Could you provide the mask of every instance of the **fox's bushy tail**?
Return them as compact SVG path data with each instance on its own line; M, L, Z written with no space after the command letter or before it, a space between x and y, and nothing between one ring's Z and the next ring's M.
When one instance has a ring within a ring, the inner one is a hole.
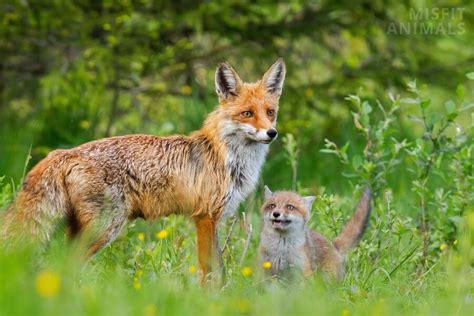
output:
M365 187L365 188L360 199L352 217L343 229L341 233L337 236L333 242L334 246L342 253L345 254L355 247L356 247L366 228L370 214L371 208L371 191L369 187Z
M58 219L64 217L63 210L67 209L66 205L68 200L66 190L61 175L62 169L57 167L54 154L53 154L35 166L26 178L21 190L18 194L14 202L10 205L5 213L0 215L0 241L5 242L18 241L22 242L27 241L32 241L41 243L49 240L51 234Z

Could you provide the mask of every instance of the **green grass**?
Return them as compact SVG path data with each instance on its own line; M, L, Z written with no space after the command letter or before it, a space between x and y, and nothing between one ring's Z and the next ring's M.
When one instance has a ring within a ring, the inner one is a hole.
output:
M64 227L60 227L47 247L0 250L0 315L299 315L318 314L341 315L474 315L474 161L473 124L459 124L459 118L470 114L471 104L460 97L446 106L447 113L438 113L440 105L430 106L429 95L418 90L414 82L408 86L413 98L395 99L387 106L352 97L357 134L351 136L351 146L327 142L316 147L302 147L301 138L284 135L282 143L273 144L262 178L274 189L296 188L302 194L318 194L310 221L311 226L333 239L347 221L358 199L361 184L370 183L374 193L374 204L369 226L360 244L348 257L345 278L341 283L326 283L317 274L305 280L289 283L265 278L257 253L261 218L259 210L262 199L263 179L256 191L240 209L246 212L246 222L240 212L235 226L230 218L220 226L221 246L231 229L230 239L224 250L226 281L224 288L199 286L194 227L188 218L173 215L150 224L140 220L129 224L115 242L85 263L80 243L69 243L64 237ZM4 209L12 202L17 187L4 177L0 183L0 209ZM397 112L404 102L413 107L415 126L404 123L413 133L407 136L400 128L402 114ZM323 155L329 163L313 170L310 160ZM248 223L253 228L250 236Z
M325 283L316 275L303 282L281 283L264 278L256 254L260 217L256 209L251 212L251 223L254 228L248 255L239 266L246 238L245 228L236 224L225 254L227 273L227 283L224 289L199 287L199 275L192 270L196 265L194 234L191 222L183 217L174 216L150 224L140 221L130 224L116 241L87 263L82 262L79 247L67 243L60 229L47 249L26 249L0 253L0 311L1 315L112 315L241 315L296 315L319 314L342 315L380 315L384 314L443 315L451 314L468 315L474 311L472 256L474 236L474 215L469 216L463 233L453 244L442 247L436 260L425 270L417 271L416 255L419 251L420 236L410 230L400 234L386 225L391 221L385 215L380 226L376 219L383 210L376 210L362 244L348 257L347 276L341 284ZM317 206L312 221L312 227L322 226L317 219L324 215L324 198ZM44 271L52 273L53 280L41 280ZM356 197L340 199L342 204L355 203ZM252 268L252 274L244 276L241 271L243 266ZM231 224L223 224L220 234L225 236ZM169 233L161 240L155 234L163 229ZM54 277L59 278L59 287L55 291ZM344 215L349 215L351 209L347 209ZM383 244L374 249L379 241Z

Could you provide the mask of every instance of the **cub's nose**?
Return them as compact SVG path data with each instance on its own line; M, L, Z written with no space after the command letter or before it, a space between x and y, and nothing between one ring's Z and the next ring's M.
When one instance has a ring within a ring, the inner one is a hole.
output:
M278 212L273 212L272 214L274 218L278 218L281 214Z
M272 138L272 139L276 137L278 133L275 129L271 129L267 131L267 135L271 138Z

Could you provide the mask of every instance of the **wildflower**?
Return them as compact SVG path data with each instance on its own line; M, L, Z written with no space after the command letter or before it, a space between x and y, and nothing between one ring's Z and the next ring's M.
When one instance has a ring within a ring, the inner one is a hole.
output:
M196 273L197 270L195 266L193 265L191 265L188 270L190 273Z
M190 95L192 92L192 87L188 86L190 85L186 85L182 87L181 90L182 94L186 95Z
M156 233L156 237L159 239L165 239L168 235L169 234L168 231L164 230L162 230Z
M272 262L268 261L265 261L262 265L264 269L270 269L272 266Z
M56 296L59 291L60 287L60 278L58 274L54 272L46 271L42 271L44 272L40 272L36 278L36 289L39 294L44 297L51 297Z
M447 247L446 243L442 243L440 246L440 250L442 251L447 248Z
M249 277L252 273L252 269L250 267L246 266L247 267L243 267L241 270L241 274L245 277Z
M79 126L83 129L89 129L91 125L91 122L87 120L81 120L79 124Z
M141 232L139 232L137 237L139 241L143 242L145 239L145 234Z
M311 88L307 88L309 89L306 89L305 93L306 97L310 98L311 97L314 95L313 90Z
M238 306L241 313L248 313L250 310L250 304L248 300L247 299L243 299L239 301Z
M149 304L145 306L144 311L144 315L147 316L152 316L157 315L157 307L153 304Z
M138 290L141 289L141 284L137 278L135 278L133 284L134 289Z

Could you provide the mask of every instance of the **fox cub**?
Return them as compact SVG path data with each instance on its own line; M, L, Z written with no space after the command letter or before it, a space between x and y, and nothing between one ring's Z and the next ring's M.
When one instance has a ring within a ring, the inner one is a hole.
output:
M7 212L0 230L0 238L4 239L22 231L35 240L48 242L58 220L66 220L70 238L91 230L95 231L87 254L92 255L114 240L127 221L140 217L151 220L171 214L184 214L193 219L197 232L198 259L204 279L211 270L213 261L219 257L217 243L217 225L224 216L233 213L241 202L254 190L271 143L277 136L276 126L279 100L285 76L285 63L279 58L268 70L258 82L244 83L228 63L220 63L215 74L215 85L220 104L209 114L201 129L188 136L180 135L161 137L150 135L129 135L96 140L71 149L54 151L36 165L27 175L15 202Z
M276 276L289 276L294 272L302 272L304 276L309 276L314 270L320 270L327 276L340 280L344 277L344 262L347 253L356 246L364 231L371 211L371 193L369 188L365 188L353 216L343 229L339 236L332 242L319 233L308 228L307 224L309 219L312 204L315 199L314 196L303 197L293 192L273 192L265 186L265 202L262 208L263 214L263 226L260 244L260 255L262 261L272 263L270 273Z

